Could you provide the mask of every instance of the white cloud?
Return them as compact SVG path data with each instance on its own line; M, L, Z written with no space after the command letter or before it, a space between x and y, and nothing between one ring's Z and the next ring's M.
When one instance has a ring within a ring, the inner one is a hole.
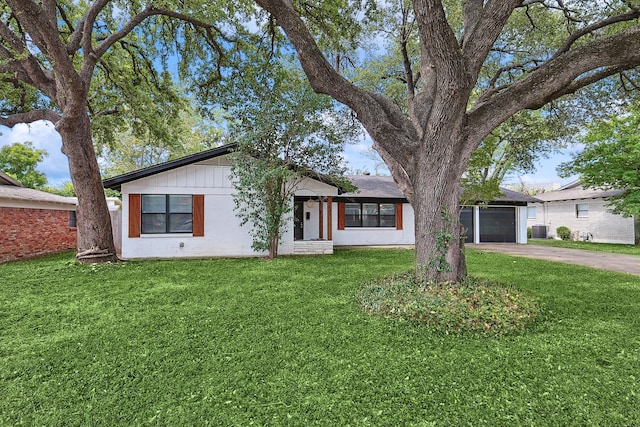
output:
M11 128L0 126L0 146L10 145L16 143L32 142L35 148L46 150L48 154L38 166L37 169L45 174L48 180L49 185L55 186L66 181L70 181L70 177L67 158L61 151L62 143L60 136L55 129L51 122L41 121L37 121L30 124L18 124Z

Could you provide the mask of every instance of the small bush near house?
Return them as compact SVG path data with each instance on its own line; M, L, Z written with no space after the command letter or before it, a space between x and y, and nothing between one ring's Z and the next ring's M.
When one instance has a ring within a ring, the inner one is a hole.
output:
M524 331L535 319L538 308L534 299L515 289L494 284L487 281L469 277L463 283L416 283L412 271L397 275L367 282L360 290L357 296L358 304L368 313L391 317L399 317L425 324L431 329L447 333L476 333L489 336L508 335Z
M532 238L532 227L528 227L527 230L527 238L530 239Z
M556 229L557 236L566 241L571 239L571 232L569 228L565 226L561 226Z

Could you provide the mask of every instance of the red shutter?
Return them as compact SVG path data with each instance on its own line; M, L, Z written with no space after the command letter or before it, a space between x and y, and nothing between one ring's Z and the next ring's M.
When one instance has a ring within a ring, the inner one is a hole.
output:
M194 237L199 237L204 236L204 195L193 195L193 226L192 233Z
M129 194L129 225L128 236L131 238L135 238L140 237L141 231L141 198L140 194Z
M340 230L345 230L345 203L343 202L338 202L338 222L337 229Z
M333 240L332 229L333 228L332 221L332 214L333 200L331 196L330 195L327 199L327 240Z
M399 230L403 230L403 204L401 203L397 203L396 206L396 229Z

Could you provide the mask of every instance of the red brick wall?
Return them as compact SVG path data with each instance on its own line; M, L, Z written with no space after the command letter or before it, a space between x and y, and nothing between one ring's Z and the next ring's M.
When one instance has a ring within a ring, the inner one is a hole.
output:
M0 207L0 263L32 257L45 254L58 252L76 247L76 228L69 228L69 211L57 210Z

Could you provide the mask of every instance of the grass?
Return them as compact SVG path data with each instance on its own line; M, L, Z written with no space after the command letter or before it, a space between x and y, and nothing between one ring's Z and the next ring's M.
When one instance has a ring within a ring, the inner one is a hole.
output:
M556 247L587 250L623 254L640 256L640 245L617 244L576 241L567 241L551 239L529 239L527 243L535 245Z
M241 259L133 262L95 267L75 264L68 255L0 266L0 425L340 425L621 425L640 424L640 277L472 250L467 253L469 269L474 276L512 285L538 298L542 319L525 335L496 338L435 333L410 321L384 319L364 313L355 304L355 294L365 280L410 269L412 250L340 250L332 257L288 257L269 262L258 259Z

